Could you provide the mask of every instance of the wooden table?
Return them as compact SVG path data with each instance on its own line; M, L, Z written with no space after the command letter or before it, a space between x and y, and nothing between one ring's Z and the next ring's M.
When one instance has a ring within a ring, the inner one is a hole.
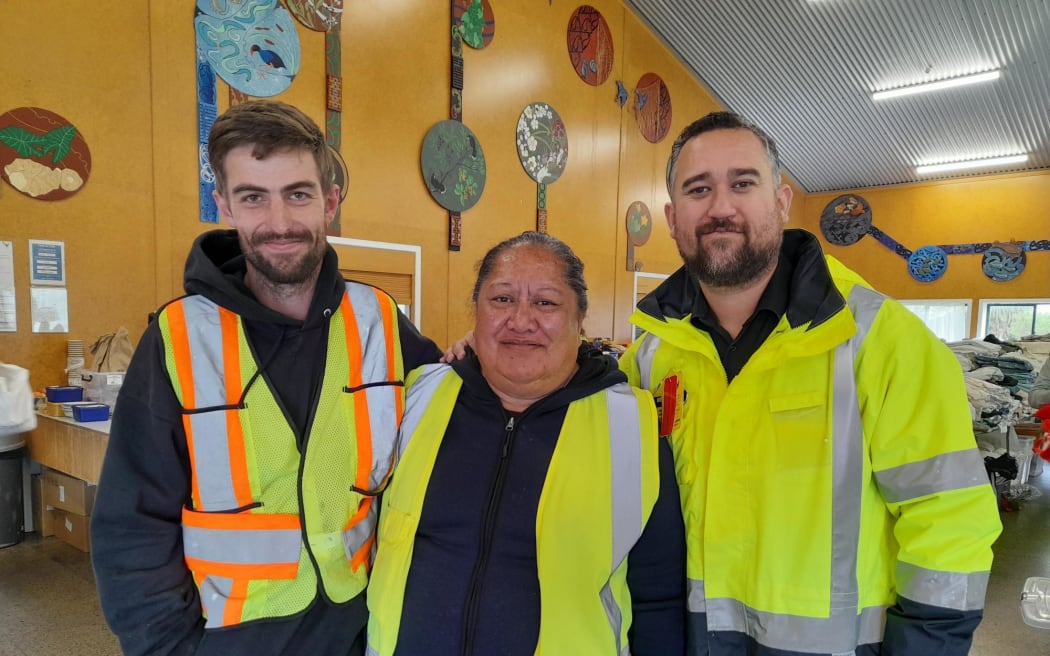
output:
M38 427L24 436L28 451L29 458L45 466L97 485L108 440L110 421L86 422L78 422L66 417L55 417L38 414Z

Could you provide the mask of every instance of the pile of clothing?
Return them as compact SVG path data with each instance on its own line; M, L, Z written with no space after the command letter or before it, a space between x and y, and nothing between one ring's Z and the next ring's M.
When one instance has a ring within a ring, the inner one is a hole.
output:
M1016 344L999 340L992 334L981 340L964 340L947 344L963 368L975 431L999 428L1001 423L1020 419L1027 412L1023 402L1035 379L1040 362L1035 361Z

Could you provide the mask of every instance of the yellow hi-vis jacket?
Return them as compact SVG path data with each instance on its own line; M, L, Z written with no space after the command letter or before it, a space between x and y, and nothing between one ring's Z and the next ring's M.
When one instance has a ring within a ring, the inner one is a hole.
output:
M662 434L669 433L686 524L690 629L694 635L717 631L742 632L767 648L806 653L852 654L857 645L881 642L887 609L899 597L937 607L964 610L982 609L992 557L991 546L1001 529L995 500L974 441L961 369L952 354L904 307L869 288L859 277L829 256L826 267L845 304L817 325L791 326L785 316L730 384L710 335L692 326L689 314L659 317L637 310L630 320L647 332L619 360L631 383L653 391L662 414Z
M294 614L306 609L321 589L335 603L347 602L365 589L374 543L375 516L374 495L390 473L403 402L403 372L396 315L392 299L372 287L349 281L340 308L331 315L324 377L311 428L300 454L294 433L250 350L241 317L201 296L188 296L167 305L157 318L166 349L166 367L180 403L192 471L192 507L183 510L183 544L186 563L194 576L209 629Z
M627 632L632 620L630 594L626 584L627 556L641 534L659 494L659 474L655 412L651 396L622 383L570 403L540 498L536 522L537 571L542 601L537 655L629 655ZM411 371L396 474L384 494L379 530L379 547L369 591L368 656L389 656L395 651L400 623L413 621L402 617L403 599L422 507L435 461L463 381L448 365L427 365Z

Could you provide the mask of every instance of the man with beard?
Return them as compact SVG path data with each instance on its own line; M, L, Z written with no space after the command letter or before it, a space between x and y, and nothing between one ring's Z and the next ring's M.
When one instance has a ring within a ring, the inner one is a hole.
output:
M206 232L194 242L185 270L185 296L166 304L147 328L131 362L117 402L91 524L93 560L103 611L126 654L325 655L363 654L363 632L367 619L364 591L371 562L377 506L373 501L388 480L403 403L404 371L437 360L441 352L399 312L392 298L376 288L343 279L324 233L340 202L333 157L317 124L296 108L273 101L253 101L235 106L215 121L209 139L209 156L215 175L214 199L232 230Z
M631 321L648 332L620 358L631 384L653 390L661 415L661 432L671 443L686 524L690 654L787 656L791 654L966 654L982 612L994 541L1001 529L995 499L976 448L961 370L951 352L900 304L871 289L859 276L823 253L815 236L802 230L787 230L792 189L781 183L777 146L762 130L731 113L719 111L689 125L674 143L668 165L666 218L685 265L639 303Z

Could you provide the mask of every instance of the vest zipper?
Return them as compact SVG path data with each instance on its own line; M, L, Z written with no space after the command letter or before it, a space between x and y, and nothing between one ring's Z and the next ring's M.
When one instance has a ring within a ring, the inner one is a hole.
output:
M466 610L464 615L461 653L465 656L472 656L474 649L475 630L480 608L480 596L483 577L491 552L491 545L495 530L495 519L504 488L507 465L516 426L515 417L510 417L505 427L501 454L483 519L483 532L478 557L472 573L468 596L465 604Z

